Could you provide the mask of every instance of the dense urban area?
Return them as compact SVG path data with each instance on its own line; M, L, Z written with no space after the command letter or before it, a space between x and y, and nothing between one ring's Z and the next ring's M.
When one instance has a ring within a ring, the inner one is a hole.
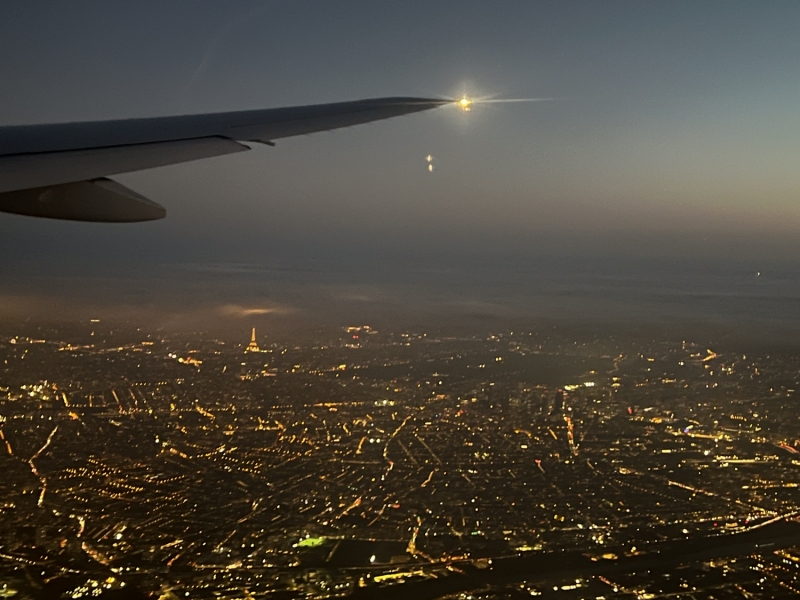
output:
M707 344L605 335L570 336L554 327L453 337L432 331L384 331L361 325L320 333L317 340L296 345L271 341L268 332L241 330L239 340L111 327L94 322L66 327L25 327L0 339L0 598L417 598L773 598L800 594L800 459L800 357L785 353L748 353Z

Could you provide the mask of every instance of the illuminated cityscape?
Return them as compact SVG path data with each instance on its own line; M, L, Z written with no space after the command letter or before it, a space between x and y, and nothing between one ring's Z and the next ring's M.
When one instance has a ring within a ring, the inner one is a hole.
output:
M800 1L487 0L374 2L172 0L168 2L9 2L0 8L0 600L740 600L800 598L800 34Z
M97 321L77 327L29 329L1 338L0 420L1 464L0 595L11 598L393 598L525 598L732 598L777 597L799 593L800 438L796 405L800 357L749 353L685 341L669 342L606 335L577 338L553 328L455 337L431 331L378 331L367 325L320 333L315 343L286 344L252 336L250 341L110 328Z

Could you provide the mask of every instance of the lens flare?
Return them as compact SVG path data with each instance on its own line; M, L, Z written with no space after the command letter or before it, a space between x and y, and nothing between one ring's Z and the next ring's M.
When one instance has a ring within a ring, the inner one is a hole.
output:
M453 102L464 112L470 112L474 106L479 105L515 103L542 102L555 101L557 98L497 98L496 96L480 97L471 97L465 94Z

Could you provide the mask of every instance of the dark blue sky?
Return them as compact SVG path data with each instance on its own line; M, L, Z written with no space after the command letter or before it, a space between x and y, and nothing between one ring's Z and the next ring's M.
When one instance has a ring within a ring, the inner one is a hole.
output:
M5 0L0 10L0 123L9 124L148 116L325 102L390 95L497 95L508 98L555 98L552 102L482 106L467 115L447 109L339 132L282 140L276 148L118 177L122 182L169 208L165 222L125 226L85 225L0 216L1 276L17 298L55 296L88 277L97 303L141 302L102 287L109 274L139 273L138 284L174 265L263 264L334 260L341 272L357 271L365 255L416 266L435 263L468 272L471 261L507 257L522 263L553 252L581 261L597 254L683 256L701 252L756 261L767 255L793 259L800 220L800 39L798 2L692 1L649 2L493 1L280 1L36 2ZM429 174L424 158L433 154L437 170Z

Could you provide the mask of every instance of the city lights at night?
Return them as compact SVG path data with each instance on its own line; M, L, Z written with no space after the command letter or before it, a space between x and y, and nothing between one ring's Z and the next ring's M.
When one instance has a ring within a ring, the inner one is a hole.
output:
M747 600L800 598L800 85L800 2L519 0L287 1L49 2L6 0L0 12L0 600Z

